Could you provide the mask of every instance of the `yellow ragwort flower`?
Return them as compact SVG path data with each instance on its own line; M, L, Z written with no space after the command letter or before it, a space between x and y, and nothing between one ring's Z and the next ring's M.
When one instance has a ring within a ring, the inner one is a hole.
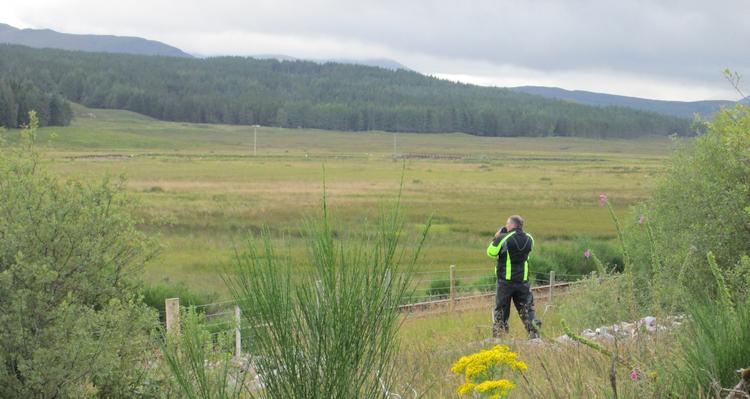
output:
M517 353L511 352L509 347L504 345L499 345L487 350L482 350L476 353L462 357L451 366L451 372L458 374L465 374L465 383L459 387L458 393L464 396L473 390L478 393L489 393L491 398L496 399L506 396L514 386L512 382L506 379L484 381L477 385L475 379L486 372L490 371L489 375L494 374L494 367L503 365L508 366L513 370L521 372L527 371L528 367L524 362L517 360Z
M456 374L462 374L466 367L471 361L471 356L464 356L454 363L451 369L452 372Z
M496 390L505 391L509 391L516 386L510 380L504 379L500 380L489 380L475 386L474 390L480 393L483 393Z
M467 380L471 380L474 377L482 373L488 369L487 365L483 364L470 364L466 369L466 376Z
M528 366L524 362L520 361L516 361L510 366L514 369L519 371L524 372L528 370Z
M481 393L491 393L490 398L497 399L506 397L515 386L517 386L510 381L505 379L501 380L486 381L474 387L474 391Z
M486 381L482 383L475 386L474 390L479 393L491 393L490 398L495 398L506 397L509 393L515 386L512 382L506 379L502 379L500 380L494 380Z
M476 385L472 383L468 382L463 384L459 387L457 391L459 395L465 395L472 391Z

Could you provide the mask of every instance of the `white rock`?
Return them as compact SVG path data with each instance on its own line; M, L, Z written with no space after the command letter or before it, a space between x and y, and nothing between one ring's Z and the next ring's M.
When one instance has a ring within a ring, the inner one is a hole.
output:
M599 335L599 337L600 340L610 341L614 341L614 336L606 332L603 333Z

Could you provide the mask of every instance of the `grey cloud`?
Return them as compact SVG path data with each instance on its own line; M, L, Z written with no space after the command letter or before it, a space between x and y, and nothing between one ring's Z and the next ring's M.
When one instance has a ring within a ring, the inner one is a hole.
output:
M750 40L750 2L742 0L713 2L697 1L590 0L464 1L437 0L433 1L391 0L365 2L350 0L326 0L310 1L276 0L239 1L233 0L168 2L159 0L106 3L89 0L29 1L21 5L15 5L17 16L36 26L114 33L137 34L156 38L231 32L348 41L401 54L417 54L444 60L467 60L552 72L598 69L618 70L630 74L641 74L704 84L721 84L720 71L727 66L750 73L750 60L745 47ZM219 48L232 49L231 43L223 43ZM388 54L371 54L375 57Z

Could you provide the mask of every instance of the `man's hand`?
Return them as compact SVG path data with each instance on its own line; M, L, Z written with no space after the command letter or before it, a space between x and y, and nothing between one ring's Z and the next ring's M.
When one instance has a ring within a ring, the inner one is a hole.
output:
M496 232L495 237L496 238L497 238L501 235L507 233L507 231L506 227L502 227L501 229Z

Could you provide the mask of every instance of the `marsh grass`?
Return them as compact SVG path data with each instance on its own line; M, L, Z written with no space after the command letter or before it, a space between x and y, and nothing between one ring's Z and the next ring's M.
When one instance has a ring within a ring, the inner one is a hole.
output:
M70 126L39 129L40 141L46 142L57 133L43 161L57 175L93 182L105 175L128 175L128 190L142 202L137 215L144 219L143 230L159 235L164 247L156 261L146 266L147 283L182 283L198 292L228 294L216 271L232 262L233 246L248 232L257 233L262 226L270 226L276 244L285 235L288 244L302 249L307 246L300 220L319 208L321 174L317 165L326 162L330 203L337 211L337 220L342 228L357 229L365 218L376 220L379 204L397 189L402 163L392 161L392 134L337 132L297 129L259 128L259 156L250 157L251 127L162 122L125 111L95 110L76 107L77 117ZM462 268L492 267L479 247L484 246L503 214L521 213L529 221L528 229L543 243L539 255L549 250L549 269L569 259L553 250L573 246L578 235L589 236L598 241L610 241L617 236L606 212L591 206L600 190L618 198L617 214L626 215L628 205L644 200L671 144L668 139L616 140L594 140L567 138L494 138L452 134L399 134L399 147L405 152L458 153L464 160L408 160L402 200L407 231L419 231L429 215L435 215L437 223L418 266L420 270L445 270L449 264ZM586 269L582 257L569 258L570 272ZM18 142L18 131L6 133L10 144ZM291 254L304 263L304 250ZM92 159L74 157L100 155Z

